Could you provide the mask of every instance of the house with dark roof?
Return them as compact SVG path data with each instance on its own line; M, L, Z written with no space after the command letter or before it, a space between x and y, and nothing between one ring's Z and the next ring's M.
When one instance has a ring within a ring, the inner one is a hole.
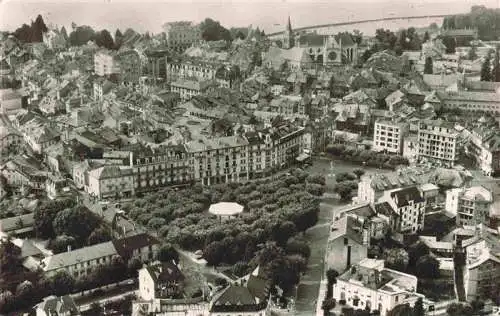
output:
M44 298L42 302L36 305L36 316L75 316L80 315L79 310L73 299L70 295L66 295L59 297L55 296L51 296Z
M121 238L122 239L115 239L112 241L119 255L126 261L133 259L138 259L142 262L147 262L151 261L155 259L159 249L160 243L156 238L146 233L141 233Z
M0 237L5 236L19 236L28 234L33 231L34 219L34 213L30 213L28 214L20 215L12 217L6 218L0 220Z
M139 270L139 296L142 300L169 299L177 299L183 297L184 283L185 278L179 267L172 262L157 262L154 264L145 266Z
M88 181L85 189L88 193L100 199L119 196L123 196L128 197L133 195L135 191L134 180L135 179L132 168L126 166L110 165L105 165L94 169L87 171L86 180Z

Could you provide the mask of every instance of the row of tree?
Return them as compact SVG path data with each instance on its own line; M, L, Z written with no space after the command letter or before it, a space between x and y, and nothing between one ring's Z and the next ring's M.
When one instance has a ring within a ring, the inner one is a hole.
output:
M484 61L482 65L480 79L481 77L481 81L487 81L500 82L500 59L499 52L500 48L498 46L495 51L495 55L493 61L493 65L491 62L491 53L486 56Z
M394 169L398 166L403 165L408 165L409 161L404 157L397 155L392 155L381 153L375 153L370 150L360 149L353 146L341 144L332 144L326 147L326 152L338 159L344 160L373 167L381 168Z
M43 33L48 31L47 27L45 24L41 15L38 15L34 22L33 20L30 25L24 24L19 28L15 31L13 35L22 42L26 43L30 43L43 42Z
M481 5L482 6L472 6L470 13L450 16L445 17L443 23L443 28L449 29L477 28L478 32L479 38L483 40L496 40L500 35L500 10L487 8Z

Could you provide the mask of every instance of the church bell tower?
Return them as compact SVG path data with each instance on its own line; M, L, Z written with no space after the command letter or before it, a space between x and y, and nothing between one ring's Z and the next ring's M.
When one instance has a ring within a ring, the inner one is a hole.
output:
M294 38L291 26L290 16L289 15L287 24L283 36L283 48L285 49L289 49L293 47L294 47Z

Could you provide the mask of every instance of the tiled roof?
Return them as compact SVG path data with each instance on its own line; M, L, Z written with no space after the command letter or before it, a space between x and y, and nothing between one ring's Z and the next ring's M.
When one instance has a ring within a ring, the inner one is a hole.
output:
M420 192L416 186L396 190L390 193L391 198L395 201L398 208L406 206L408 206L410 201L413 201L413 203L418 203L423 202L425 201Z
M150 235L145 233L141 233L136 235L135 235L116 240L116 239L112 241L115 248L118 253L121 257L126 258L130 257L134 250L140 249L159 244L160 243L157 239Z
M323 46L326 39L327 39L327 35L309 34L304 34L306 35L301 35L299 38L299 44L302 46Z
M399 216L397 213L391 206L387 201L382 201L384 202L379 202L374 205L375 210L376 212L389 217L394 216Z
M92 177L96 179L103 179L120 177L130 175L134 174L133 173L132 169L115 165L106 165L92 170L89 172Z
M70 295L66 295L61 297L51 296L45 298L42 302L38 304L38 308L44 311L46 315L79 315L78 309L73 299Z
M334 36L337 43L341 44L344 46L350 46L355 44L355 43L351 35L347 33L338 33L338 34Z
M185 278L181 271L174 263L170 262L162 262L164 263L159 263L155 265L150 265L146 267L147 270L150 275L155 283L156 284L161 284L173 282L179 282L184 280Z
M215 296L212 302L210 312L247 312L258 311L264 309L268 305L264 302L260 303L247 287L239 285L232 284Z
M0 222L0 231L7 233L18 229L29 227L33 226L34 222L34 213L28 213L30 214L21 215L13 217L1 219Z
M62 269L66 267L100 258L112 256L118 254L112 242L106 242L87 247L82 248L68 252L61 253L48 257L43 260L44 271L50 271L55 270Z

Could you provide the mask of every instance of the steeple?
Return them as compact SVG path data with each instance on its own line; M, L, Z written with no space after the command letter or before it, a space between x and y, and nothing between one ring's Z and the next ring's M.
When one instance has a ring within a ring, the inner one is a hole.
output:
M289 15L288 17L288 21L285 29L283 35L283 48L285 49L289 49L293 47L294 47L294 42L293 33L291 25L291 20Z

